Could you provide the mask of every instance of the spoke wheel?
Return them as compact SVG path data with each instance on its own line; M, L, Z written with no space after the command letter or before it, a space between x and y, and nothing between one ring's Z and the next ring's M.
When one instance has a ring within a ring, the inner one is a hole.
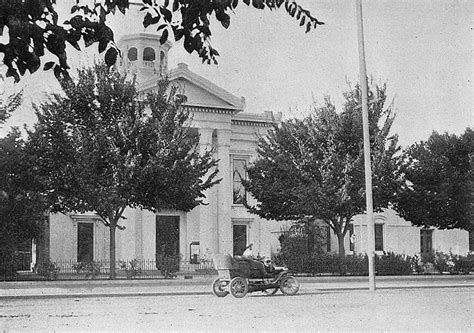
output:
M265 295L270 296L271 296L277 293L278 289L279 288L272 288L270 289L266 289L262 291Z
M230 292L233 296L237 298L241 298L245 296L247 294L248 290L248 285L247 280L241 277L234 277L230 282L229 286Z
M215 296L220 297L224 297L228 295L229 293L228 288L227 290L228 282L229 281L222 280L219 278L217 278L212 284L212 292Z
M295 277L291 276L287 276L282 278L280 285L280 289L284 295L288 295L289 296L294 295L298 292L299 288L299 283Z

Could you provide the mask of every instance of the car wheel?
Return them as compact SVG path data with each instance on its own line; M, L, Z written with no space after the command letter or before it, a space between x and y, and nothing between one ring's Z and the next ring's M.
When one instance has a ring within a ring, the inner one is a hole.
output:
M248 285L247 280L241 277L235 277L230 281L229 288L230 292L233 296L237 298L241 298L245 296L247 294L248 290Z
M288 295L289 296L294 295L298 292L299 288L299 283L295 277L291 276L286 276L284 277L283 277L280 283L280 289L284 295Z
M219 278L217 278L212 284L212 292L215 296L220 297L224 297L228 295L229 293L227 286L228 288L228 281L222 280Z

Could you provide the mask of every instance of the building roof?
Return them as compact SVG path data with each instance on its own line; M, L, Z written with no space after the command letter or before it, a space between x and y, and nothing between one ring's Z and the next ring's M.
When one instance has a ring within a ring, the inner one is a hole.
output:
M237 97L201 76L191 71L185 63L179 63L177 68L173 69L168 72L168 77L171 81L178 82L183 85L184 93L187 97L186 105L195 108L204 108L221 109L229 111L233 114L243 111L245 107L245 99ZM139 90L145 91L156 87L156 78L145 81L139 86Z

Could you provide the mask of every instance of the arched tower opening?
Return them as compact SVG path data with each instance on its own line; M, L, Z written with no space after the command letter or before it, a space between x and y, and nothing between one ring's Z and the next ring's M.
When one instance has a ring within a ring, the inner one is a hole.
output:
M118 42L118 46L122 53L122 59L116 63L123 70L136 75L137 81L142 83L151 80L166 74L168 61L168 53L172 43L168 41L162 45L160 42L160 36L148 33L138 33L123 36Z

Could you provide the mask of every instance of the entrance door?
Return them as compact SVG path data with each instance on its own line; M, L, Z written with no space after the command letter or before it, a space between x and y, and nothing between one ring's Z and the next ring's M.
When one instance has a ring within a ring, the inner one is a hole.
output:
M156 255L175 255L179 254L179 216L156 216Z
M94 251L93 246L94 242L93 233L93 229L94 223L78 223L78 233L77 240L78 238L77 249L77 262L89 262L93 261L93 255Z
M420 253L422 260L424 259L428 259L432 254L432 230L427 229L423 229L421 230L420 231Z
M242 255L247 245L247 225L233 225L233 254L236 255Z

